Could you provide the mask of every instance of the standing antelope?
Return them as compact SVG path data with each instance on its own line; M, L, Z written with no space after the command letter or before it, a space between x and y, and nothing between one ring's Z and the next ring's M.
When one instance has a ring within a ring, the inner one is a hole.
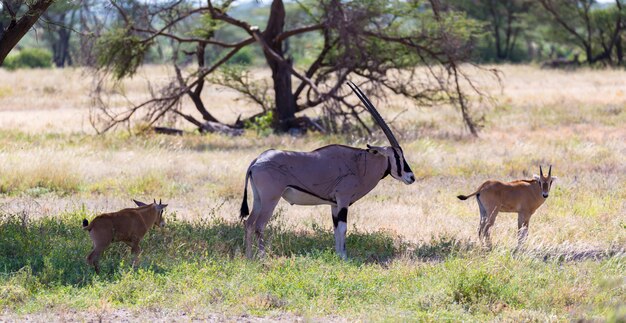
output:
M292 205L330 205L334 224L335 250L344 260L347 256L345 242L347 223L348 207L371 191L380 181L388 175L408 185L415 181L414 175L404 157L402 149L390 129L370 101L353 82L347 83L363 103L385 134L392 146L378 147L367 145L367 149L363 149L340 145L330 145L308 152L283 151L271 149L264 152L251 163L246 172L244 192L240 216L243 219L250 216L245 222L246 257L252 258L252 234L256 232L260 256L265 255L263 231L281 197ZM247 190L249 180L254 196L252 212L249 212L247 201Z
M92 265L97 273L99 273L98 261L103 251L113 242L121 241L131 247L131 252L134 256L132 266L136 267L141 250L139 246L140 241L152 226L164 227L163 213L167 204L156 203L156 199L152 204L148 205L139 201L133 200L138 207L124 209L117 212L101 214L93 219L90 224L87 219L83 219L83 229L89 231L90 237L93 243L93 249L87 258L88 264Z
M485 244L487 248L491 248L490 229L493 225L499 212L518 212L518 249L527 238L529 221L534 212L543 204L548 197L552 183L558 178L551 175L552 164L550 166L548 176L544 176L541 166L540 167L540 175L534 175L532 180L518 180L506 183L493 180L486 181L473 193L469 195L458 195L459 200L465 200L475 195L479 206L480 212L479 239Z

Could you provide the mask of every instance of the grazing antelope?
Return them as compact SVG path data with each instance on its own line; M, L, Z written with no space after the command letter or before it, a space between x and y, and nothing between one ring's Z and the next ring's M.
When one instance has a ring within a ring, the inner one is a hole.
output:
M133 267L136 267L141 250L139 246L140 241L152 226L164 227L163 213L168 204L156 203L156 199L152 204L148 205L139 201L133 200L138 207L124 209L117 212L101 214L93 219L90 224L87 219L83 219L83 229L89 231L90 237L93 243L93 249L87 258L88 264L94 266L96 273L99 273L98 261L103 251L113 242L122 241L131 247L131 253L134 255L133 260Z
M255 233L258 239L259 252L262 257L265 251L263 231L281 197L292 205L330 205L334 227L335 249L341 258L346 258L345 238L347 229L348 207L370 192L380 181L388 175L409 185L415 181L414 175L404 157L402 149L390 129L369 100L353 82L347 83L363 103L385 134L391 146L378 147L367 145L367 149L363 149L340 145L330 145L308 152L283 151L271 149L264 152L252 161L246 172L244 191L240 217L244 219L250 215L245 222L246 257L252 258L252 234ZM252 212L249 212L247 201L247 190L249 180L254 196Z
M548 197L552 183L558 178L551 175L552 166L550 165L548 176L544 176L541 166L540 167L540 175L535 174L532 180L518 180L506 183L498 181L490 180L484 183L473 193L469 195L458 195L459 200L465 200L475 195L479 206L480 212L479 239L485 244L487 248L491 248L490 229L492 227L499 212L518 212L518 249L527 238L529 221L534 212L543 204Z

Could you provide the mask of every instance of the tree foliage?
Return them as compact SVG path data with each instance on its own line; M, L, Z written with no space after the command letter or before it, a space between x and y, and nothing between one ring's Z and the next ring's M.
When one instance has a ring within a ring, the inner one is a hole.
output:
M101 130L105 131L120 123L128 122L140 110L150 111L148 123L154 124L167 115L178 115L191 122L202 131L206 122L218 122L200 96L207 80L236 90L261 107L260 115L272 110L274 130L285 131L295 128L310 127L329 132L343 131L357 125L368 131L367 123L360 118L361 106L351 98L343 85L349 79L355 80L370 93L381 96L388 91L413 99L417 104L433 104L447 101L457 105L469 130L476 135L477 128L469 110L468 103L459 83L472 81L461 72L460 65L470 58L475 34L481 25L460 12L444 8L436 1L350 1L322 0L298 2L287 7L283 1L274 0L268 8L264 25L258 26L259 19L241 20L231 13L236 11L232 1L216 2L210 1L205 5L196 5L182 1L152 5L140 19L128 19L130 14L122 5L112 2L122 18L122 24L101 39L98 63L102 71L111 73L118 78L132 75L148 49L156 43L168 41L174 54L172 64L176 78L148 101L137 104L122 112L114 113L107 106L99 106ZM261 50L265 64L272 72L271 82L258 84L241 70L229 68L227 63L239 60L243 51ZM204 121L181 111L180 100L185 96L191 98ZM293 53L304 52L293 45L306 46L301 38L309 39L308 58L295 62ZM300 113L312 108L320 108L324 116L318 123ZM415 67L425 67L429 75L417 75ZM232 126L243 126L243 120ZM252 121L258 114L249 117Z
M547 13L550 22L553 26L555 31L555 40L564 42L577 47L582 50L584 60L591 64L602 62L610 64L615 62L622 63L623 59L622 47L624 42L624 31L626 19L626 11L622 0L615 0L614 5L602 8L594 8L597 3L593 0L539 0L541 5Z

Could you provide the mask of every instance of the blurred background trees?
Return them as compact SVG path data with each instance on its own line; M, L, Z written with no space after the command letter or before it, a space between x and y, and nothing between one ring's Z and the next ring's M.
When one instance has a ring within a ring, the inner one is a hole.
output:
M362 1L311 0L289 1L204 1L175 0L157 1L120 0L42 0L36 1L2 0L0 10L0 55L16 47L3 63L6 68L88 66L97 69L99 80L94 89L96 104L94 125L102 132L140 115L151 127L167 117L183 118L202 132L231 131L253 123L263 123L280 132L296 129L313 129L325 132L369 131L368 123L360 117L361 107L342 86L347 79L356 80L371 96L380 97L392 93L414 100L419 105L451 104L457 107L468 131L476 135L480 117L472 111L469 96L482 95L463 71L464 64L491 63L536 63L547 68L575 67L581 65L623 67L626 41L624 0L498 0ZM106 106L106 81L132 77L141 64L164 64L171 67L173 78L166 86L154 89L151 99L119 109ZM229 87L258 107L258 113L244 116L227 125L203 98L202 92L210 86ZM271 70L271 78L256 80L251 73L256 67ZM191 100L195 111L182 110L182 99ZM415 67L424 67L428 75L416 75ZM15 40L22 32L31 29L18 44ZM315 118L303 115L307 110L315 110Z

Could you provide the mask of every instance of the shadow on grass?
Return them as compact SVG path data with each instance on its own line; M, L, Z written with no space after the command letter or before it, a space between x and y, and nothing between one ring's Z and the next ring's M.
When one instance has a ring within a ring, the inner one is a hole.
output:
M85 258L92 246L89 236L80 226L86 212L81 210L51 218L31 220L23 216L0 215L0 276L6 277L27 267L42 285L69 285L82 286L91 283L95 277L94 270L86 265ZM158 273L164 273L182 262L201 262L210 258L241 258L244 253L244 233L243 224L219 219L191 222L178 221L173 219L164 228L151 230L141 242L142 251L139 267ZM407 243L400 236L384 231L367 233L352 229L347 238L347 247L350 260L354 264L371 263L385 265L396 259L442 260L451 255L471 247L451 238L444 238L417 246ZM297 231L285 229L273 223L267 231L269 257L287 257L296 256L319 257L323 254L332 254L334 249L334 238L331 231L315 227L310 231ZM122 243L114 243L104 253L100 263L102 270L99 280L110 281L118 279L120 275L129 270L131 259L129 247Z
M588 248L562 247L556 246L558 247L548 247L532 249L526 249L521 252L524 255L540 259L544 261L569 262L577 262L590 260L591 261L599 261L610 258L621 258L626 257L626 249L622 246L612 246L607 249L593 248Z
M43 285L68 285L81 286L92 283L96 276L92 268L87 266L85 259L92 246L88 234L80 227L86 211L80 210L50 218L31 220L23 216L0 215L0 278L6 278L26 267ZM165 273L182 263L202 263L210 259L221 259L244 258L244 224L217 219L192 222L185 222L172 219L165 228L151 230L144 238L141 244L143 250L139 267L157 273ZM401 236L385 231L369 233L352 228L346 240L350 264L378 264L384 267L398 259L425 261L443 261L450 257L460 256L477 248L471 242L458 240L453 237L440 237L425 243L413 244L405 241ZM324 259L334 253L334 238L331 231L315 226L309 232L286 229L279 223L271 223L266 234L269 257L283 257L300 256ZM103 281L114 281L130 269L131 258L129 247L122 243L114 243L103 255L101 262L102 274L96 278ZM541 250L523 252L532 256L563 261L597 260L625 254L623 250Z

